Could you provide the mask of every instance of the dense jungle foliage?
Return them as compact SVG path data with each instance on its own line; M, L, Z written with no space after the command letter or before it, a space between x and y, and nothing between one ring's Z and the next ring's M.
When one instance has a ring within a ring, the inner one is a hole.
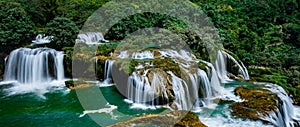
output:
M289 94L293 95L295 100L300 103L300 54L300 0L202 0L191 0L192 3L200 6L212 22L219 32L222 43L225 49L230 51L238 57L248 67L250 75L254 81L266 81L278 84L288 90ZM0 27L0 46L1 54L0 67L3 68L4 62L3 58L13 49L28 44L39 33L57 37L47 46L58 49L62 49L69 54L74 49L66 47L71 47L75 44L74 39L88 17L110 0L6 0L0 2L0 16L1 20ZM174 30L180 30L185 27L185 24L176 18L164 15L149 13L142 13L124 19L113 26L105 37L111 40L119 40L124 38L127 34L141 28L154 27L161 27ZM199 39L191 38L189 32L181 31L179 33L185 35L187 41L200 41ZM192 48L200 45L191 45L191 48L198 52L204 52L199 48ZM133 5L131 7L135 8L137 6ZM0 73L4 74L2 69Z

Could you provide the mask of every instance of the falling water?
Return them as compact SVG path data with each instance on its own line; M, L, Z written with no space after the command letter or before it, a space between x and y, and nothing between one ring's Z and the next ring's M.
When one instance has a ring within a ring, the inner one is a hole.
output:
M174 102L179 110L187 110L192 108L192 103L189 101L191 101L190 98L188 86L185 81L184 81L180 78L178 77L170 71L168 71L168 75L169 73L172 77L172 82L173 90L175 95L175 99Z
M127 94L128 98L136 103L147 104L152 106L156 105L160 103L158 97L164 101L171 101L166 91L167 86L166 82L169 82L173 88L174 100L172 101L176 109L187 110L192 108L196 108L200 107L204 105L203 103L209 104L212 97L221 93L221 88L220 83L213 65L209 66L210 70L207 72L196 67L196 72L191 72L191 68L197 63L195 56L188 52L184 50L175 51L173 50L159 50L160 56L154 56L153 51L142 51L136 52L129 54L125 51L120 52L118 56L119 59L126 58L137 59L141 60L158 59L163 59L166 57L170 57L180 68L188 76L185 78L179 77L174 74L171 70L167 71L167 74L163 75L162 72L145 69L151 67L156 67L150 62L146 62L142 64L138 64L135 68L137 69L128 77L127 88ZM110 62L106 60L105 69L105 76L108 77L109 71ZM152 79L149 79L148 74L149 73L153 74ZM198 102L199 99L202 102ZM164 102L165 104L169 102Z
M229 80L228 75L228 74L232 73L236 73L237 72L228 72L227 69L227 60L230 60L234 62L234 63L238 68L239 69L237 73L238 73L237 77L238 76L241 77L245 80L249 80L249 77L248 72L246 68L243 64L242 62L239 62L230 55L224 51L220 51L220 50L218 51L217 60L215 62L215 67L218 73L219 78L223 81L221 82L225 82Z
M98 32L89 32L82 34L78 34L76 41L77 42L79 42L89 44L99 44L101 40L102 41L107 42L109 41L105 40L102 34Z
M42 34L38 34L35 39L35 40L32 41L32 45L39 44L43 44L50 43L51 39L52 41L53 36L46 36Z
M21 48L15 50L11 52L7 62L7 67L6 65L4 80L7 81L18 81L19 83L26 84L37 84L42 83L49 82L53 80L59 80L64 79L63 57L63 52L59 52L53 49L47 48L41 48L33 49L25 48Z
M207 75L210 75L210 82L211 86L213 93L212 91L212 96L214 96L215 97L223 94L224 88L219 84L221 84L220 82L220 78L219 80L218 74L216 70L213 65L213 64L210 63L206 61L201 60L198 62L201 62L207 65L207 68L211 71L207 73L209 74ZM223 80L222 78L221 80Z
M38 48L34 49L24 48L20 48L11 52L7 61L5 71L4 77L4 81L8 82L12 81L16 82L17 86L11 88L12 93L20 93L36 91L42 95L49 87L55 85L59 85L57 84L51 84L51 82L56 81L62 81L64 78L64 74L63 59L64 55L63 52L60 52L53 49L47 48ZM63 84L58 84L61 86Z
M135 103L148 104L152 106L154 106L155 102L153 101L159 96L160 92L165 92L161 90L163 86L164 85L158 84L156 84L156 89L154 83L158 83L155 81L157 77L156 77L153 79L154 81L152 85L149 81L149 78L145 75L147 75L149 71L147 70L146 70L143 75L140 75L135 72L130 76L129 76L127 85L128 90L127 94L129 98L130 99L134 101ZM167 94L162 94L165 95Z
M224 81L229 80L228 76L227 76L226 61L225 62L226 58L221 51L218 51L217 61L216 59L215 63L215 67L217 71L219 78L219 80L220 78L222 82L226 82Z
M109 84L112 83L112 79L113 81L112 76L112 69L114 61L115 60L106 60L105 62L104 77L104 82L105 84Z
M276 126L281 127L299 127L300 125L300 118L298 117L296 117L296 115L294 111L294 105L291 103L293 102L283 88L275 84L267 84L266 86L268 90L269 90L277 94L277 95L280 99L282 102L281 106L276 109L276 112L273 111L268 114L268 117L264 117L261 119L265 119L267 121L268 121Z
M143 60L148 59L154 59L154 53L150 51L144 51L140 52L136 52L132 54L132 59L139 59Z

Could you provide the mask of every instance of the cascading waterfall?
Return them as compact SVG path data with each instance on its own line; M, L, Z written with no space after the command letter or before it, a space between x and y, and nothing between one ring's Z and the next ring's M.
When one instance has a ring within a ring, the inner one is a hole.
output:
M154 56L154 51L142 51L136 52L129 54L125 51L120 52L117 58L120 59L128 58L140 60L152 60L158 58L162 58L169 57L173 59L178 65L184 73L188 74L187 79L184 79L175 75L171 70L164 75L160 72L147 69L145 68L156 66L149 62L143 63L146 65L138 64L135 68L137 69L128 77L127 88L127 97L134 102L154 106L158 104L164 104L168 103L169 96L167 92L167 87L165 83L169 82L173 88L174 96L173 104L175 105L175 108L183 110L194 109L210 103L210 98L217 95L220 95L221 88L220 83L213 65L209 66L211 70L207 72L202 70L197 67L196 72L191 72L190 67L194 64L198 62L195 56L188 52L184 50L175 51L173 50L158 50L160 56ZM114 60L106 60L105 65L105 78L104 82L111 81L111 70ZM153 75L152 79L149 79L148 74L150 73ZM201 98L199 95L201 92Z
M212 96L214 97L222 95L224 92L224 88L219 84L221 84L220 82L220 78L219 80L218 74L216 70L213 65L213 64L210 63L206 61L201 60L198 62L202 62L206 64L207 65L207 69L211 71L207 73L209 74L207 75L210 75L211 79L210 77L210 81L211 87L213 91L212 95L213 94Z
M180 110L184 110L191 109L192 105L190 98L190 96L188 86L185 81L184 81L180 78L178 77L170 71L167 72L172 76L172 82L173 90L175 95L175 99L174 102L178 109Z
M223 51L218 51L217 59L214 65L205 61L196 59L195 55L183 50L176 51L172 50L158 50L159 53L153 53L156 51L142 51L130 53L126 51L119 52L118 59L146 60L146 62L140 63L135 67L136 70L128 77L127 84L127 98L135 104L142 104L150 107L154 106L167 104L171 108L181 110L189 110L198 111L201 107L209 105L215 97L221 96L227 91L220 85L220 81L224 81L229 80L228 74L233 73L237 75L236 77L240 77L247 80L249 79L248 71L241 61L240 63L227 53ZM271 91L277 94L284 104L274 112L270 112L268 116L260 116L276 126L295 127L300 125L299 119L294 115L292 101L284 90L281 87L277 86L268 87ZM179 66L183 76L175 75L172 70L166 71L159 71L155 70L155 65L150 61L157 59L163 59L166 58L170 58ZM115 60L106 60L105 65L105 82L112 82L111 70L114 63ZM233 62L229 64L237 68L238 72L228 72L227 66L229 65L227 61ZM200 62L206 65L204 71L197 66L195 72L195 64ZM174 96L173 100L169 100L170 96ZM168 91L171 86L172 88L172 92ZM166 86L169 82L170 86Z
M59 81L64 79L64 73L63 60L64 56L63 52L60 52L53 49L47 48L38 48L34 49L24 48L20 48L11 52L7 61L5 71L4 77L4 81L13 81L20 85L17 88L25 87L20 91L14 92L22 92L31 91L35 89L47 89L50 85L52 81ZM38 91L42 93L44 92Z
M100 42L101 41L108 42L108 41L104 39L103 35L99 32L89 32L82 34L78 34L76 41L77 43L82 42L80 43L93 44L99 44Z
M50 43L53 37L54 36L46 36L42 34L38 34L35 39L35 40L32 41L32 45L39 44L43 44Z
M268 117L262 116L263 119L267 121L268 121L276 126L281 127L299 127L300 125L300 118L298 118L295 116L294 109L294 105L291 103L293 102L283 88L275 84L267 84L266 86L268 90L269 90L277 94L277 96L281 99L282 103L281 106L276 109L276 112L273 111L268 114Z
M219 79L221 79L222 83L223 82L230 79L228 77L227 74L226 63L225 59L226 60L222 52L220 51L218 51L217 60L215 62L215 67L218 73Z
M139 103L145 104L150 102L150 105L154 105L153 99L154 101L155 97L155 93L160 91L155 91L155 89L152 89L152 88L149 81L148 77L145 75L149 72L147 71L142 75L141 76L134 72L131 76L129 76L127 85L128 87L128 97L132 100L134 100L134 102Z
M241 77L245 80L249 80L249 77L248 72L246 68L243 64L242 62L239 62L230 55L224 51L220 51L220 50L218 51L217 60L215 62L215 67L218 73L219 78L223 81L221 82L227 82L225 81L229 80L228 74L237 73L237 77ZM228 72L227 67L228 60L232 61L238 68L238 72Z
M112 79L113 81L112 76L112 69L114 61L112 60L106 60L105 62L104 77L104 82L105 84L109 84L112 83Z
M136 52L132 54L132 59L138 59L142 60L149 59L154 59L154 53L150 51L146 51L142 52Z
M41 48L33 49L25 48L21 48L15 50L11 52L7 62L7 67L6 65L4 80L7 81L18 81L19 83L26 84L39 84L52 81L53 80L60 80L64 79L63 57L63 52L59 52L53 49L47 48Z

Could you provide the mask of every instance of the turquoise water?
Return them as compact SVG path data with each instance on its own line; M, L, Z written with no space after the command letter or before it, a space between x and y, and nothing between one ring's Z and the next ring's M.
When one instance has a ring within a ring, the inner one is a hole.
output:
M140 115L154 113L160 113L166 110L166 108L148 109L147 110L138 108L132 108L133 105L125 101L123 96L118 93L115 86L101 87L100 88L96 86L76 91L65 88L57 90L53 90L45 94L44 95L45 99L37 95L33 91L25 94L17 94L8 96L10 93L6 90L13 85L0 85L0 125L7 127L26 126L35 127L45 126L48 127L78 127L85 126L94 127L110 125L118 122L125 121ZM196 114L200 117L201 121L210 126L238 127L243 126L271 126L269 125L265 125L258 121L252 121L245 119L238 119L231 116L229 107L231 103L227 102L225 103L217 103L216 107L212 108L203 108ZM242 85L250 87L255 87L255 85L234 81L223 85L227 91L233 90L236 86L240 86ZM97 112L98 109L103 109L108 108L111 106L116 106L117 108L108 113ZM79 98L89 98L89 102L82 105L84 101ZM100 92L103 97L101 98L97 97L95 91ZM84 111L96 112L84 115ZM102 103L106 105L98 106L98 103ZM91 108L86 108L90 106Z
M111 116L106 113L98 113L90 114L92 118L88 115L84 115L83 117L80 117L84 110L79 100L78 99L76 91L71 91L67 89L57 90L44 94L46 99L41 98L34 93L19 94L15 95L7 96L9 93L5 91L12 86L10 85L0 85L0 124L1 126L10 127L22 126L38 127L42 126L61 127L82 127L80 126L98 127L99 125L93 120L97 118L101 125L107 125L118 122L127 120L135 116L147 113L158 113L166 109L161 108L156 110L131 109L129 104L125 102L123 96L122 96L116 92L116 88L114 86L99 88L102 92L104 96L109 103L118 107L115 112L119 112Z
M95 127L98 125L87 116L81 118L77 118L83 110L83 109L77 99L75 91L71 91L67 93L60 91L45 94L46 99L41 98L32 93L23 94L21 95L5 96L5 92L3 90L5 86L0 86L1 93L0 106L0 125L5 127L28 126L34 127L47 126L64 126L68 127L83 126L88 126Z

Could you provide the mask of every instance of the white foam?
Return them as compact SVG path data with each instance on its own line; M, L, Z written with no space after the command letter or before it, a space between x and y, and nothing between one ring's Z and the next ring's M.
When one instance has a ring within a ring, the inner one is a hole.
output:
M82 117L88 114L103 113L110 114L113 118L113 110L117 109L118 107L114 105L111 105L108 103L106 104L107 108L103 108L96 110L87 110L83 111L83 115L82 113L79 117Z

